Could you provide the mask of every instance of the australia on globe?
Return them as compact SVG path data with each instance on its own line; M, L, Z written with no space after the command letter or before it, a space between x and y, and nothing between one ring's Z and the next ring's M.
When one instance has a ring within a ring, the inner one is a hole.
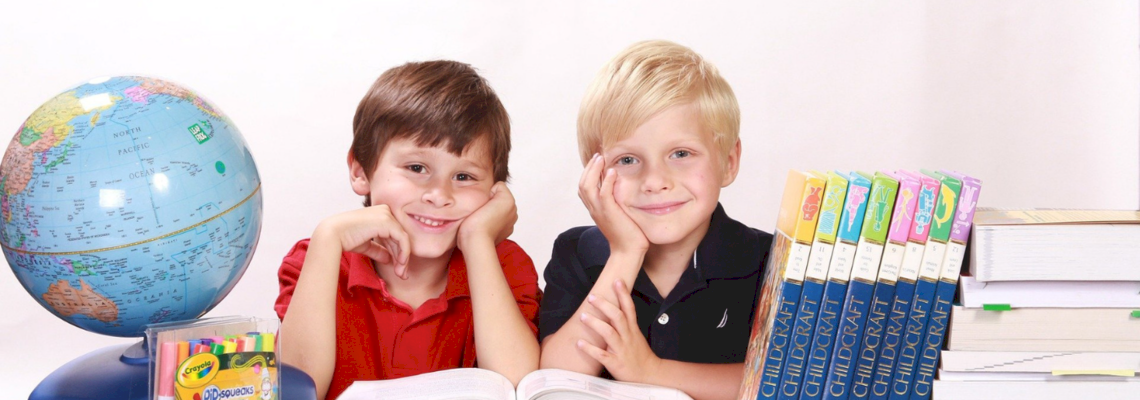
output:
M249 265L259 237L262 218L260 179L251 154L237 127L219 109L188 88L152 77L120 76L92 81L55 96L35 110L17 130L0 164L0 246L11 269L27 292L54 315L84 330L120 337L142 337L146 324L198 318L219 303L232 289Z

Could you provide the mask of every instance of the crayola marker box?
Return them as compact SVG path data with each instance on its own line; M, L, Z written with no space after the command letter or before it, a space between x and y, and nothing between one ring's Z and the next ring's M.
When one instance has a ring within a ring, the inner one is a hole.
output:
M280 395L275 333L278 327L278 321L247 317L223 317L148 325L147 332L147 348L150 355L150 390L154 400L277 400Z

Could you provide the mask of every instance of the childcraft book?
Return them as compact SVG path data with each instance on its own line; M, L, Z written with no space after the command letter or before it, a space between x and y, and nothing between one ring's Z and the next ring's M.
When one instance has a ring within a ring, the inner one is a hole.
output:
M899 186L910 186L916 191L913 217L902 214L899 220L892 220L892 233L897 221L901 226L910 220L906 233L906 253L903 258L886 327L882 335L881 347L875 365L874 376L868 397L874 400L888 400L896 360L898 356L907 322L907 318L914 295L920 267L929 232L928 228L932 218L940 182L936 179L908 171L899 171L899 175L904 177Z
M871 176L858 172L853 172L845 176L849 183L847 194L845 198L839 230L832 254L818 316L807 361L807 366L800 389L800 400L821 400L823 393L828 364L835 341L839 320L847 291L852 267L867 207L867 202L871 187Z
M876 173L872 181L872 188L867 203L867 207L847 291L831 357L823 396L824 400L844 400L848 398L854 370L864 331L881 264L883 251L898 187L898 181L890 176L882 173Z
M802 295L790 334L788 356L781 375L778 396L778 400L797 400L811 344L814 325L820 309L820 302L823 295L833 248L836 240L842 214L842 206L847 192L848 180L835 171L826 174L827 180L808 265L803 283Z
M961 181L950 177L923 170L922 174L940 180L940 191L932 216L929 235L924 251L915 293L907 319L907 325L898 355L891 385L890 400L908 400L913 393L912 384L927 326L928 317L935 299L936 288L942 271L942 264L950 236L953 217L961 187Z
M777 220L777 225L754 320L746 357L744 381L739 394L741 399L776 399L783 365L787 354L789 335L802 289L802 284L807 266L826 177L793 170L788 175Z
M940 172L939 177L951 177L962 183L945 257L943 261L927 331L924 336L923 345L916 369L911 400L930 400L932 384L935 375L952 304L957 288L959 275L981 185L980 180L954 172Z
M535 371L525 376L516 388L508 379L493 371L477 368L456 368L391 380L357 381L339 396L337 400L446 400L450 399L491 400L546 400L567 398L593 400L692 400L689 396L677 389L648 385L620 382L563 370L545 369Z

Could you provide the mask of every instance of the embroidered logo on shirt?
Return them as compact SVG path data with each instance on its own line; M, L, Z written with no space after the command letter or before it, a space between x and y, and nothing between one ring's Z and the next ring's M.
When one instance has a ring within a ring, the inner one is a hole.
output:
M724 311L724 314L721 321L720 322L716 327L717 329L722 328L726 325L727 319L727 307Z

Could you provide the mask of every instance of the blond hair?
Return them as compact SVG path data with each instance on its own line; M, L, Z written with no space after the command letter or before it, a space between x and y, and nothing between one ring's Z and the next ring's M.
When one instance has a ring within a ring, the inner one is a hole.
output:
M663 110L672 106L693 102L697 104L704 127L712 132L714 144L723 163L739 139L740 114L738 103L730 86L713 65L689 48L669 41L654 40L635 43L614 57L598 74L585 95L580 107L577 127L580 156L584 165L596 153L627 137L639 126Z

